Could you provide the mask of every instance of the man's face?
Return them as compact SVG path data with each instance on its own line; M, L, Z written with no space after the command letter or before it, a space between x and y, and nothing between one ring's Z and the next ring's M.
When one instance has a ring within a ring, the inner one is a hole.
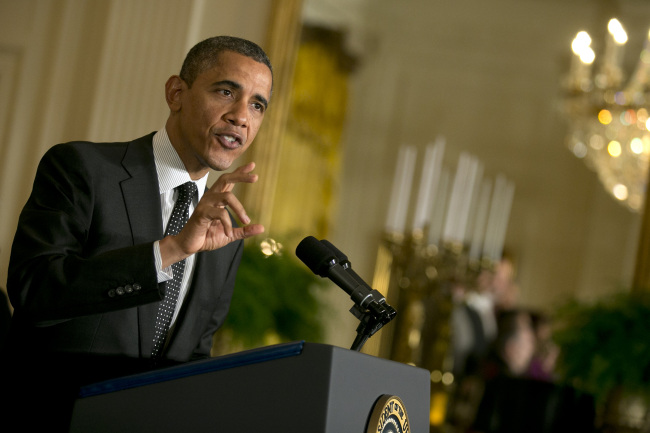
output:
M180 79L181 90L179 96L178 111L174 114L178 116L177 129L171 140L191 175L193 173L207 172L208 167L220 171L226 170L249 146L255 137L261 125L271 93L272 79L271 72L267 66L243 55L234 52L226 51L220 54L217 63L211 68L199 74L190 88Z

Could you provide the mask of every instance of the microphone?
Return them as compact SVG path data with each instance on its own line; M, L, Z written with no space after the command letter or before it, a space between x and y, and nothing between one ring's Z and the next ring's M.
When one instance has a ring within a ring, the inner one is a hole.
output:
M367 287L370 290L372 290L368 284L353 270L350 262L347 256L336 247L330 242L328 240L322 239L320 242L329 248L335 255L338 261L345 270L360 284Z
M306 264L313 273L322 277L327 277L349 294L355 304L349 311L360 320L356 338L352 346L352 350L360 350L366 340L394 318L396 314L396 310L386 303L384 297L376 290L371 289L356 272L351 269L351 265L346 255L327 240L318 240L311 235L302 240L296 249L296 256Z
M296 249L296 254L298 258L306 264L313 273L322 277L328 277L328 271L330 267L336 265L337 259L333 251L332 251L312 236L308 236L300 242Z
M347 256L327 240L318 241L314 236L308 236L301 241L296 250L297 257L301 260L317 275L328 278L349 294L354 303L362 309L371 309L372 313L386 323L392 319L396 311L386 303L383 295L369 286L352 268Z
M326 245L312 236L308 236L301 241L296 250L296 254L299 259L304 262L313 273L322 277L330 279L347 293L351 296L352 300L358 305L365 308L371 297L370 290L365 283L360 282L347 272L345 268L340 264L335 251L331 249Z

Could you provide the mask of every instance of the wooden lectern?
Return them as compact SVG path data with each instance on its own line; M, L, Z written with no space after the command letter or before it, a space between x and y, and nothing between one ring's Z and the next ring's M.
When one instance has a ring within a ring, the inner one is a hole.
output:
M398 396L409 416L409 432L424 433L429 431L430 378L427 370L328 345L299 342L267 347L103 382L83 387L74 408L70 432L215 432L232 431L245 432L366 433L373 409L384 396Z

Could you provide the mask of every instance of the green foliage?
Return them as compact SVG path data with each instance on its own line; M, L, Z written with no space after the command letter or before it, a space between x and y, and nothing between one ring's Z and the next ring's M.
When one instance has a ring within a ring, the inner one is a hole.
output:
M554 333L554 338L561 351L558 367L558 372L575 386L591 393L602 403L614 388L621 387L628 392L650 395L650 294L642 292L616 294L593 304L586 304L573 301L559 310L555 319L558 326Z
M313 342L321 342L323 338L323 327L320 321L323 307L317 298L317 291L326 287L326 280L315 275L302 263L292 256L276 253L266 256L256 242L245 245L242 261L240 265L228 318L221 329L231 334L233 341L248 347L263 346L265 337L270 333L275 334L283 341L307 340Z

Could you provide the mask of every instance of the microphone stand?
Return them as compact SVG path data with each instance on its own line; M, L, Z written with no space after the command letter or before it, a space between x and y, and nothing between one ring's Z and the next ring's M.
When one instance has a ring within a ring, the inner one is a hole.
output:
M355 302L350 312L361 321L357 329L357 335L351 347L351 350L360 351L367 340L395 317L397 313L395 309L388 304L382 294L376 290L370 288L357 273L352 270L351 264L346 255L330 242L324 239L319 241L335 254L337 260L343 269L358 282L359 286L350 293L351 299Z
M368 304L368 308L364 309L356 303L349 311L361 321L357 328L357 335L351 347L351 350L360 351L366 341L386 324L390 322L397 314L395 309L386 303L383 297L378 291L372 290L371 295L373 299Z

